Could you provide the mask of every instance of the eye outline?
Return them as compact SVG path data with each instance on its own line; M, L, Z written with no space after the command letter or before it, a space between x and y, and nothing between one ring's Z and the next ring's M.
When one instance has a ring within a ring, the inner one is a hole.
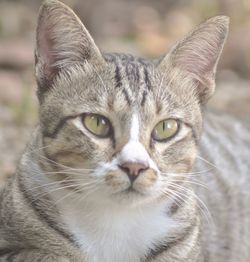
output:
M112 137L114 132L113 131L113 127L110 120L107 117L97 113L84 113L80 115L81 119L81 122L83 126L87 131L88 132L98 138L103 139L111 138ZM108 123L109 127L108 133L105 135L100 135L96 134L89 129L85 124L84 122L84 118L88 116L98 116L102 118Z
M166 119L160 120L154 127L151 133L151 139L154 141L161 143L165 143L172 139L180 132L181 126L181 121L178 119L172 118L168 118ZM154 131L157 125L164 121L168 121L166 120L175 120L177 124L177 129L175 133L169 137L168 137L164 139L155 139L153 135L154 133Z

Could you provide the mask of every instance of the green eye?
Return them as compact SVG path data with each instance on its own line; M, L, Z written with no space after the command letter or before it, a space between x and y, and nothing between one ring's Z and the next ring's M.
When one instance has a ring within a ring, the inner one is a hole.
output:
M179 129L179 123L177 120L173 119L166 119L168 120L164 120L158 123L153 130L152 134L152 138L157 141L163 141L171 138L175 135L176 135Z
M109 136L111 131L111 126L109 120L103 116L95 114L85 114L83 117L82 122L83 120L83 125L84 125L86 129L95 135L102 138L105 138Z

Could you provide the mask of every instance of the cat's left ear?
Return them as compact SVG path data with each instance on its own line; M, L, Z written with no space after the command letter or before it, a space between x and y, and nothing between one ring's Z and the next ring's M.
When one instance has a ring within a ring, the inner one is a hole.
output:
M84 64L87 62L95 66L105 65L105 61L104 59L89 33L75 13L68 7L62 3L56 0L45 0L40 9L37 28L36 41L36 48L35 52L36 58L36 76L38 84L38 96L41 102L46 92L53 86L53 81L62 70L67 70L70 66L78 64Z
M174 46L168 55L165 56L158 66L161 70L165 70L173 68L177 68L187 73L192 78L197 89L196 93L199 95L200 104L205 104L210 96L213 94L215 86L215 74L219 58L221 53L228 33L229 23L229 18L225 16L218 16L210 19L200 25L185 38Z

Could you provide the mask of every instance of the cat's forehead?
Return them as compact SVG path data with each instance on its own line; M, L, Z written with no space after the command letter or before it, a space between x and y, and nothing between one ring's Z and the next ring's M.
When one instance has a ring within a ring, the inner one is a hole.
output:
M172 72L167 72L159 70L157 67L159 60L152 61L144 58L137 57L127 54L109 54L104 56L110 68L111 68L109 76L111 80L112 84L113 97L121 102L124 101L129 108L136 108L143 116L150 117L163 111L165 111L166 115L177 112L182 109L183 104L189 105L189 103L193 104L194 97L191 92L187 93L187 88L183 89L182 85L184 81L180 77L176 77L177 74L172 69Z
M76 74L72 79L71 88L75 87L78 94L82 94L87 101L85 102L93 107L92 102L103 109L108 108L116 112L120 110L124 114L134 112L135 108L139 111L149 107L153 107L154 97L155 90L157 87L155 69L154 63L148 60L127 54L103 54L106 61L106 66L100 65L95 66L88 63L86 67L80 74ZM151 111L155 111L154 108L151 108Z
M113 68L114 79L116 83L115 82L115 87L126 86L129 90L135 94L145 91L149 90L153 87L151 82L154 72L154 64L148 60L136 57L132 55L126 54L106 54L105 57L106 62Z
M70 74L62 74L55 83L55 87L52 93L55 103L46 106L61 108L60 111L65 112L70 115L76 115L82 112L90 112L104 115L107 117L113 117L129 123L133 114L137 113L142 122L148 123L158 115L166 118L180 116L187 111L186 108L188 104L193 104L194 96L186 91L182 92L183 88L178 87L184 81L176 81L176 78L173 78L169 72L162 72L157 67L157 61L152 61L126 54L104 54L106 65L93 65L87 62L82 66L72 69ZM169 79L175 79L170 82Z
M136 113L141 115L141 117L145 116L149 117L154 114L157 109L157 104L155 100L154 94L157 87L156 81L157 79L155 71L155 64L149 60L148 60L128 54L116 54L105 54L104 56L110 70L110 77L112 84L111 88L113 92L112 96L114 100L113 101L115 111L120 111L121 108L123 109L121 112L124 114L130 115Z

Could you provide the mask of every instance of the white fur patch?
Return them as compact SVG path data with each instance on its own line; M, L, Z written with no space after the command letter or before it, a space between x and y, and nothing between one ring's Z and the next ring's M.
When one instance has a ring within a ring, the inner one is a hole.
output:
M143 165L148 166L156 171L158 171L158 169L156 165L152 159L150 157L147 151L143 145L139 142L139 135L140 129L138 116L137 114L133 114L131 122L130 136L130 140L128 142L123 148L120 153L118 157L118 162L122 163L127 162L135 162L145 164Z
M133 114L131 123L130 136L130 140L137 141L139 140L139 121L138 116L137 114Z
M85 203L81 207L75 208L73 202L69 200L61 206L64 220L76 238L83 251L88 253L91 258L91 262L139 262L142 257L147 254L149 250L162 241L175 229L176 223L167 216L167 205L162 203L156 203L138 208L131 208L127 206L109 204L108 206L100 201L99 203Z
M86 132L84 127L83 126L81 119L78 117L76 118L75 118L71 120L74 125L80 130L83 132Z

